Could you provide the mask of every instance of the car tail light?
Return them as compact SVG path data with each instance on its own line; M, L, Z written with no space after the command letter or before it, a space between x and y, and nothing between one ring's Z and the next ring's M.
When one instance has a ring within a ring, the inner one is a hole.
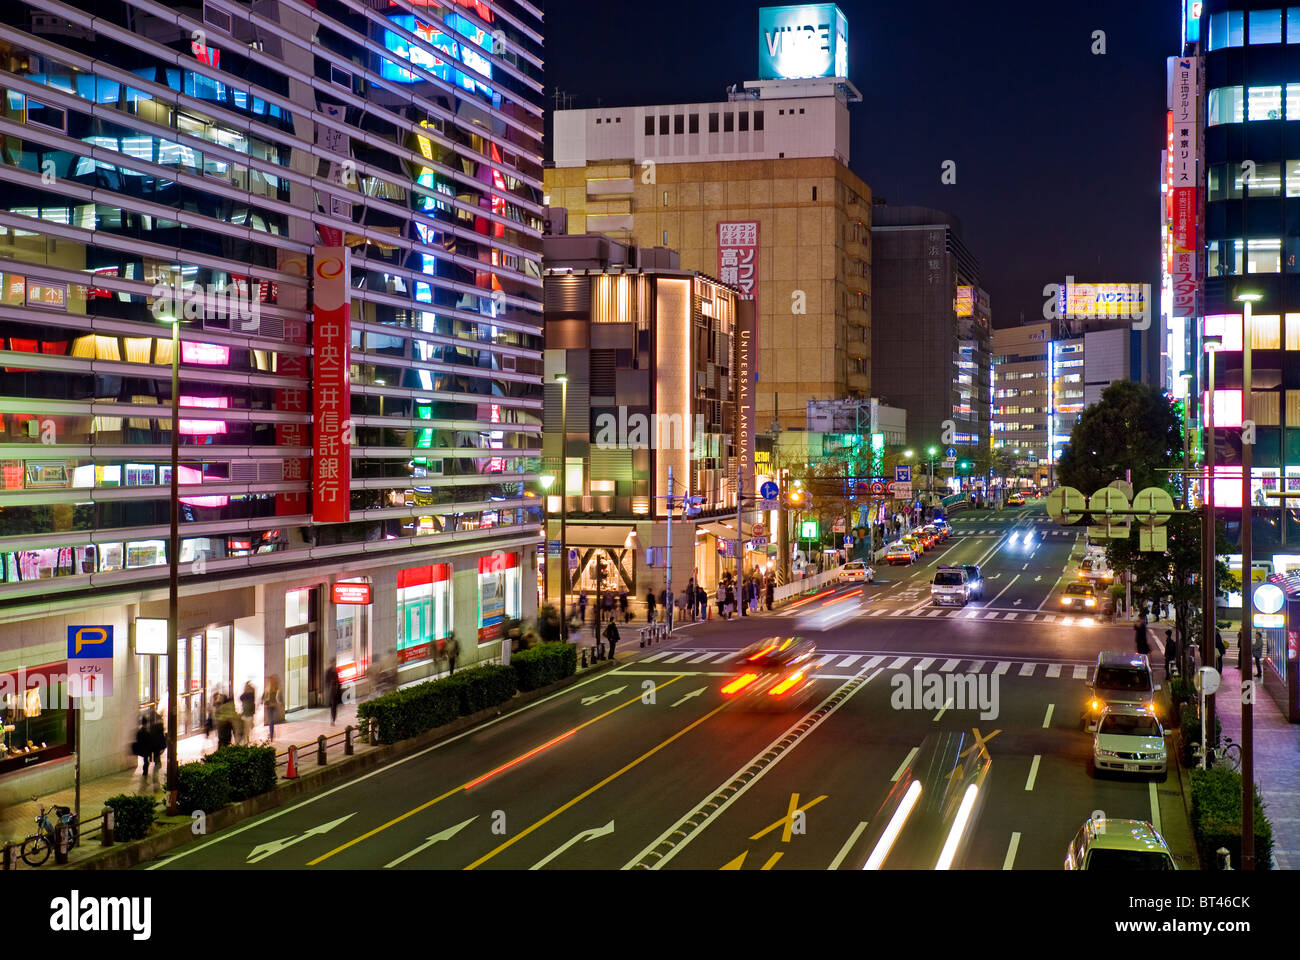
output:
M774 641L756 653L747 658L748 661L753 661L759 659L769 653L777 647L777 642Z
M730 695L740 691L757 680L759 674L753 673L746 673L738 677L734 680L723 687L722 692L726 695Z
M769 690L769 695L776 696L780 696L798 684L803 678L803 671L799 670L790 675Z

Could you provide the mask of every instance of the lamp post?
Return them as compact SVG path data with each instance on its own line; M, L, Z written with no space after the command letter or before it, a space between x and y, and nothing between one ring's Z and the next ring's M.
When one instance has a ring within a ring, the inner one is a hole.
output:
M1243 304L1242 348L1243 352L1242 419L1242 546L1242 625L1239 631L1239 660L1242 696L1241 728L1242 784L1242 870L1255 870L1253 808L1253 667L1250 655L1254 629L1251 473L1253 446L1246 441L1246 422L1252 420L1251 394L1252 390L1252 304L1262 299L1262 294L1252 291L1237 292L1235 299Z
M561 385L562 396L561 429L561 460L559 481L560 485L561 513L560 539L561 543L561 577L560 581L561 601L561 625L563 642L567 643L570 639L567 611L567 600L569 585L569 568L567 548L567 388L568 378L567 374L557 374L554 380Z
M538 482L542 489L541 501L542 505L543 535L543 553L544 563L547 567L546 575L542 578L543 596L543 602L549 602L549 541L549 512L548 508L549 490L555 479L553 475L545 474L538 477ZM561 560L562 568L568 561L562 555Z
M1204 516L1203 523L1202 616L1201 663L1214 662L1217 613L1216 606L1217 593L1215 579L1216 564L1215 519L1215 437L1214 430L1215 354L1222 346L1222 335L1202 335L1203 350L1208 354L1208 390L1206 404L1206 438ZM1214 695L1205 696L1205 709L1202 721L1204 728L1212 734L1215 728Z

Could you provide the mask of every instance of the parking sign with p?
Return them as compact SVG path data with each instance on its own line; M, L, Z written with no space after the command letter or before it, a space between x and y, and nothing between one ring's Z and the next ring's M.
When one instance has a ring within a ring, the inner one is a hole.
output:
M113 654L113 627L109 625L79 625L67 627L67 659L92 659L111 658Z

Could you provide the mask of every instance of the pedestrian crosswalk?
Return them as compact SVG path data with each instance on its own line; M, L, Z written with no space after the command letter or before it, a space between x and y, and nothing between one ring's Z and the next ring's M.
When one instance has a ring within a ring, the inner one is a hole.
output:
M1012 530L1005 527L953 527L953 537L986 536L1000 536L1012 533L1025 533L1025 529L1018 529ZM1064 537L1073 538L1079 536L1079 531L1074 528L1037 527L1032 531L1035 537Z
M890 601L870 603L860 609L856 616L860 619L879 620L902 618L925 619L970 620L1049 624L1068 626L1093 626L1104 621L1096 617L1003 608L992 609L978 606L956 607L937 607L922 598L902 606L899 601L907 598L898 595ZM763 615L767 617L796 618L815 612L816 606L792 606Z
M869 672L879 668L889 671L918 670L924 672L936 667L941 673L986 673L997 676L1034 677L1080 681L1088 681L1092 668L1084 663L1008 660L975 660L958 657L940 658L934 656L835 652L820 654L812 669L819 671L851 670ZM686 666L733 667L739 664L740 650L705 650L694 648L689 650L671 649L651 652L624 666L682 664Z

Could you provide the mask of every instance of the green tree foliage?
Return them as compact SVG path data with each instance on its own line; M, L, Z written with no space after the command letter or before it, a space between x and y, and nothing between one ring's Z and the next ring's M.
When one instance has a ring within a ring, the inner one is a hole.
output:
M1060 457L1056 473L1058 483L1077 488L1086 496L1131 472L1131 481L1135 491L1154 486L1171 489L1168 469L1177 466L1183 457L1180 421L1170 401L1158 388L1130 381L1115 381L1103 392L1100 401L1086 409L1072 430L1070 444Z

